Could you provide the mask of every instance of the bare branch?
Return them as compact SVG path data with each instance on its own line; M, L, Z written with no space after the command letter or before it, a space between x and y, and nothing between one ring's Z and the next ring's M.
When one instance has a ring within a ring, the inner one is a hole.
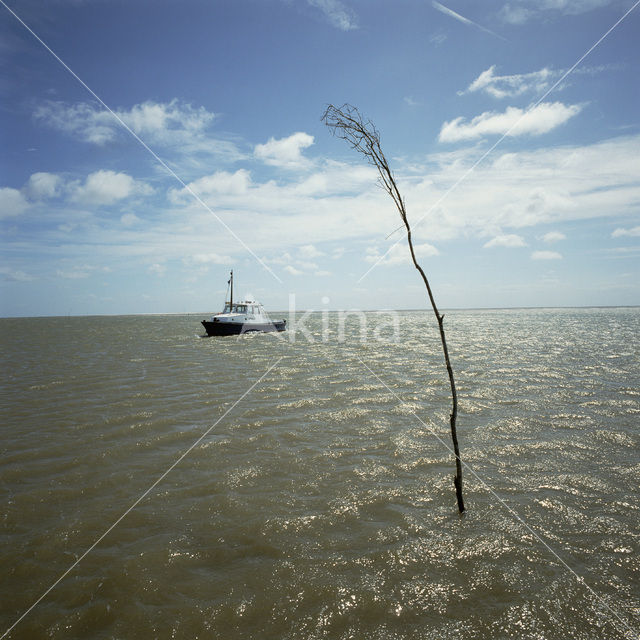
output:
M413 264L420 274L426 287L429 299L438 323L445 362L449 378L452 397L452 410L450 416L450 425L456 463L456 474L454 482L459 511L461 513L465 510L462 492L462 469L456 431L457 409L457 394L444 331L444 316L439 313L429 282L424 271L417 261L412 240L411 230L406 211L405 204L380 144L380 134L372 122L364 118L357 108L349 104L344 104L340 107L329 104L321 118L336 137L344 140L354 149L360 152L370 164L376 167L379 175L379 184L392 198L406 228L408 243Z

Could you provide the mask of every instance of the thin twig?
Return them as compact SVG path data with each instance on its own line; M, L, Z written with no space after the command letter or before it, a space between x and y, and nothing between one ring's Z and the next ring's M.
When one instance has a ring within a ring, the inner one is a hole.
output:
M458 403L455 382L444 331L444 314L439 313L430 284L424 271L417 260L412 240L412 236L404 201L398 187L391 169L381 148L379 132L370 120L365 120L356 107L345 103L340 108L330 104L326 109L322 119L336 137L343 139L354 149L358 151L378 170L380 186L391 196L407 231L407 236L412 262L420 274L425 285L431 305L438 323L443 352L451 389L452 407L450 418L451 433L456 463L456 472L454 483L459 511L461 514L465 509L462 492L462 467L456 429Z

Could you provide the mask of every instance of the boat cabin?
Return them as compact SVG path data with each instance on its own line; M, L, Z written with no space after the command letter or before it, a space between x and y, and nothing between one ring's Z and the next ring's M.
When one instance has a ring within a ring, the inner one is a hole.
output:
M241 302L243 303L232 304L226 303L224 309L221 313L227 314L234 313L252 315L258 315L262 314L261 306L259 303L249 302Z

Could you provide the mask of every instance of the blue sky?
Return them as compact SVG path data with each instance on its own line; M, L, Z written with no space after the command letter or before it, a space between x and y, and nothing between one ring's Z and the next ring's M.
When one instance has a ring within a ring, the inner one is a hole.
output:
M298 308L421 308L428 302L400 231L386 238L401 223L390 199L376 185L375 172L342 141L332 137L320 119L327 103L356 105L376 125L406 201L420 258L441 307L640 305L640 101L637 64L640 50L640 7L631 0L453 0L441 3L428 0L1 0L0 5L0 223L1 229L0 316L214 311L222 305L229 269L234 268L239 292L255 295L270 309L286 309L292 292ZM7 6L108 106L108 110L7 10ZM578 65L572 68L632 7L633 9Z

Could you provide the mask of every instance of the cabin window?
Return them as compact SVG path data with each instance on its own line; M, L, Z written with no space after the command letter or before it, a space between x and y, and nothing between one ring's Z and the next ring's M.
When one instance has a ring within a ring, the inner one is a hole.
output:
M229 304L225 304L225 305L223 313L230 313L231 311L230 305Z
M236 305L236 312L239 313L246 313L247 309L247 305Z

